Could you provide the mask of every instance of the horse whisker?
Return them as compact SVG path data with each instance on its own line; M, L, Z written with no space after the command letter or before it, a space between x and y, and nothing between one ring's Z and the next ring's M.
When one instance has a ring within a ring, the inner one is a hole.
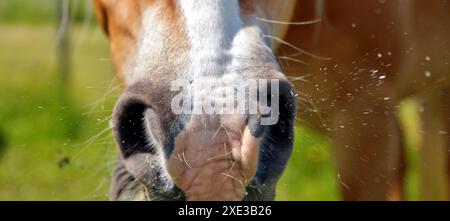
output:
M225 173L222 173L220 174L225 176L225 177L222 182L223 182L228 178L232 179L233 180L238 181L241 186L245 189L245 186L242 182L242 181L235 177L229 174Z
M293 82L296 81L301 81L307 83L312 83L309 81L305 79L311 75L303 75L305 76L301 76L295 77L287 76L289 80Z
M222 155L222 154L212 157L207 159L206 161L210 161L222 158L222 157L226 157L231 154L232 154L232 151L228 152L226 152L226 153Z
M303 25L316 24L322 22L322 19L317 19L305 21L295 22L280 21L274 20L258 17L256 17L257 20L269 23L285 25Z
M183 159L186 165L191 169L192 169L192 168L187 161L185 156L185 152L183 150L182 157L183 155Z
M323 60L327 61L332 60L331 58L323 57L316 55L315 55L300 48L299 48L292 44L277 37L268 35L261 35L265 38L268 38L279 42L280 43L290 47L298 51L311 57L315 58L319 60Z
M178 158L177 157L173 157L176 159L180 161L180 162L184 162L183 161L179 153L180 152L177 152Z
M227 173L230 173L234 168L237 163L237 161L233 161L233 163L231 167Z
M291 61L301 64L309 66L309 63L305 62L301 60L285 56L279 56L278 59Z
M212 138L210 139L213 140L214 139L222 128L222 124L216 131Z

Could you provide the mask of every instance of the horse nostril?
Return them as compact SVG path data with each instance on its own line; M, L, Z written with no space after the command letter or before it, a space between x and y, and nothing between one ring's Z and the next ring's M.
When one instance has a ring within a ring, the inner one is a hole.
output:
M154 150L151 145L147 138L145 130L144 121L144 115L145 111L150 107L140 100L135 98L131 98L127 95L124 95L119 101L114 111L113 116L113 131L115 138L117 142L120 147L122 153L125 158L137 152L145 152L154 154Z
M286 119L291 119L295 118L296 107L296 103L295 90L289 82L285 80L276 80L272 81L266 85L262 85L258 92L257 100L259 104L259 111L257 115L250 113L248 121L249 126L251 131L253 135L257 137L261 136L264 130L267 126L271 126L279 124L281 120L282 121Z

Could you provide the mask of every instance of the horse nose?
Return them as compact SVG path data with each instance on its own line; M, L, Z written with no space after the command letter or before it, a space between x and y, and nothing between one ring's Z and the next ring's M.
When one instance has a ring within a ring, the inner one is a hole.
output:
M257 88L248 88L245 98L235 97L236 104L236 108L239 109L239 102L245 102L244 112L237 114L243 117L245 122L238 122L230 123L231 130L236 125L246 124L253 136L257 137L261 137L265 128L278 124L280 120L295 118L296 108L296 101L294 88L288 80L279 80L259 81ZM153 147L154 142L149 142L149 135L145 123L145 118L152 109L151 102L149 96L141 90L136 91L132 90L126 90L119 99L114 110L112 119L114 136L124 157L130 156L135 152L139 152L156 153ZM164 113L158 113L160 115L169 116L166 123L170 123L170 119L182 119L186 120L210 118L211 113L183 113L181 117L169 110ZM164 102L158 102L160 105L167 102L166 107L170 101ZM158 125L158 131L162 129L163 125ZM175 130L172 128L167 128L168 132ZM168 133L167 136L171 136L175 134ZM225 116L228 112L222 112ZM163 120L161 116L157 118ZM219 114L214 112L213 115ZM232 115L236 115L235 111ZM240 110L233 110L238 112Z
M145 111L151 108L144 97L140 95L126 91L119 99L115 107L112 120L113 126L113 133L116 140L124 157L127 157L131 155L135 152L146 152L155 153L151 146L146 137L147 136L145 131L144 118Z

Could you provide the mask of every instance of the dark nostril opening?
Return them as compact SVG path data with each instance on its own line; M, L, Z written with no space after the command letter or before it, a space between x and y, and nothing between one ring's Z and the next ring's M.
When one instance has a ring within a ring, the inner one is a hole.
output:
M122 153L125 158L137 152L156 153L152 145L148 140L144 123L144 113L149 107L142 102L138 100L130 99L122 99L117 105L114 114L113 122L114 126L114 133L116 140L120 147Z
M296 93L292 85L287 80L281 80L275 83L278 90L272 91L272 87L271 83L267 84L265 89L265 93L258 93L257 100L263 104L271 109L271 113L261 114L260 116L256 115L250 115L247 123L249 126L250 130L255 137L261 137L268 126L283 128L286 126L286 121L291 121L295 119L296 109ZM261 123L261 118L269 118L271 117L278 118L278 122L272 122L277 125L265 125ZM275 104L278 108L270 108ZM276 103L274 100L275 96L277 99ZM273 95L272 92L277 92Z

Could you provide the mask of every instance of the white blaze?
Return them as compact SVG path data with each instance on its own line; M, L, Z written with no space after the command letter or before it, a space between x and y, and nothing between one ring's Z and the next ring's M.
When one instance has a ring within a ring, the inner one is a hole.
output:
M232 46L233 39L243 26L239 11L239 6L237 0L180 0L179 2L185 27L191 47L190 50L190 58L191 66L188 75L193 78L201 76L215 76L225 74L232 58L230 54L230 50Z

